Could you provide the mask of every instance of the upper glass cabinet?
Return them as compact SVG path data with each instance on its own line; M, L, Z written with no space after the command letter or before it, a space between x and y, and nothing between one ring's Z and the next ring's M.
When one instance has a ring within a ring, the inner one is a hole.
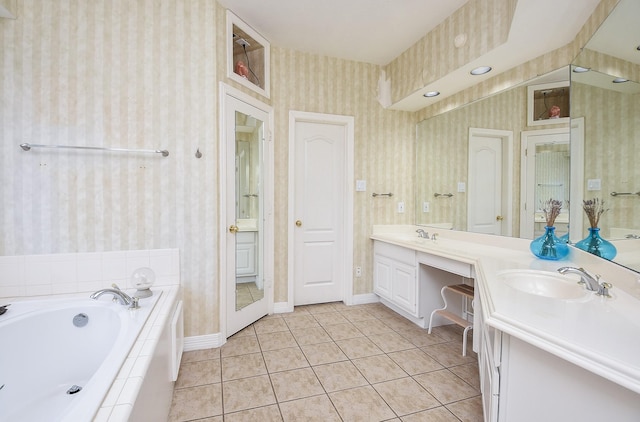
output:
M270 75L270 46L269 42L229 10L227 10L227 77L260 94L270 99L270 91L269 87Z

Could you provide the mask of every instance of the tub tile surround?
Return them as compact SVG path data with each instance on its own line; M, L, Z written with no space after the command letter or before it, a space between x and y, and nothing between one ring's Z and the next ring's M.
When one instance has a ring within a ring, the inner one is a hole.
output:
M27 300L32 296L69 295L73 296L84 295L103 288L108 288L114 283L131 295L133 287L130 281L131 275L139 267L149 267L156 273L156 280L151 290L160 297L130 351L95 417L93 422L123 422L128 421L163 328L173 313L173 306L180 297L181 293L178 249L162 249L158 250L144 250L67 254L11 256L0 256L0 298L11 300ZM144 298L139 304L144 307Z
M566 259L561 261L546 261L535 258L529 251L529 240L437 229L427 227L406 225L402 226L374 226L371 238L413 249L417 251L449 258L474 265L476 273L476 288L481 296L483 311L489 325L564 359L632 391L640 394L640 359L636 351L640 348L640 336L636 335L640 324L640 286L637 273L574 248ZM508 288L494 275L503 270L521 269L546 271L555 273L560 266L582 267L592 274L600 274L603 280L613 284L611 301L594 295L579 305L563 308L557 304L551 304L542 298ZM431 233L438 233L438 239L435 243L429 239L420 240L415 232L419 227ZM621 346L621 333L625 333L624 346Z

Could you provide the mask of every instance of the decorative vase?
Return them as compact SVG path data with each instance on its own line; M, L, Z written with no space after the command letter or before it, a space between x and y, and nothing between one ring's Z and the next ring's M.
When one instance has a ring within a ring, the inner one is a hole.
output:
M563 242L555 236L555 227L546 226L545 229L545 233L531 242L530 247L531 251L536 257L547 260L559 260L564 258L568 255L569 251L567 244Z
M584 239L575 244L576 247L595 255L609 260L613 259L617 253L616 247L610 242L602 238L599 233L600 228L589 228L589 235Z

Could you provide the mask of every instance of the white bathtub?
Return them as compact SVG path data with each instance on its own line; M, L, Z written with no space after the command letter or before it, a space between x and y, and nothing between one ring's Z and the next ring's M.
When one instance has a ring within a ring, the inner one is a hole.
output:
M140 309L134 310L108 300L111 296L106 294L99 300L83 298L14 301L0 320L0 421L71 421L76 422L91 421L100 407L116 376L160 295L160 293L149 298L140 300ZM80 314L87 315L76 318L80 323L87 322L85 326L76 326L73 318ZM82 389L74 394L68 394L77 389L76 385Z

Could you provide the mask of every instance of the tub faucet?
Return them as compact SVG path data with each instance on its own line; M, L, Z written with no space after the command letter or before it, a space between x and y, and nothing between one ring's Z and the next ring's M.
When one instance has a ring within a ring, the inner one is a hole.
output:
M133 299L129 295L118 289L105 288L107 289L102 289L97 291L90 295L90 299L96 299L96 300L100 297L105 294L109 294L113 295L114 299L118 301L122 305L126 305L131 306L133 303Z
M572 267L562 267L557 270L560 274L572 273L580 275L581 279L581 283L585 285L586 289L592 291L599 292L601 288L599 281L599 276L594 277L590 275L587 271L582 268Z
M429 234L422 229L417 229L416 232L418 233L418 237L423 238L429 239Z

